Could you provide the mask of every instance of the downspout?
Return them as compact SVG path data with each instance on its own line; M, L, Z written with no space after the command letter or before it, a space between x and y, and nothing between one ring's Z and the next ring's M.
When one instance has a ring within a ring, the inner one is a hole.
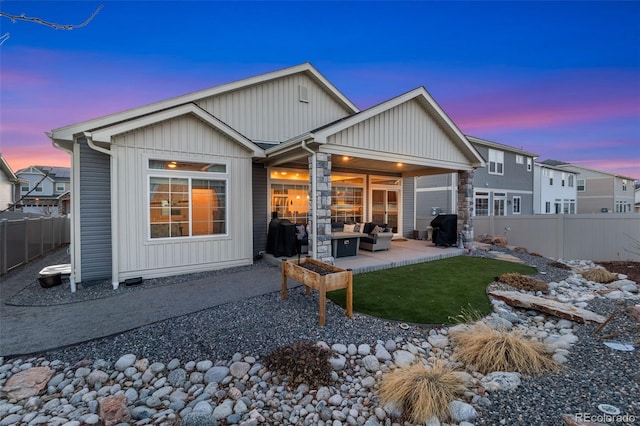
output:
M112 284L113 290L117 290L119 286L118 269L118 252L117 248L118 238L118 226L117 215L118 209L117 186L114 178L116 170L116 160L112 151L95 145L90 132L84 132L83 134L85 137L90 148L98 152L104 153L110 157L110 168L111 190L111 236L112 258Z
M311 184L312 198L312 222L315 229L313 231L312 258L317 259L318 230L317 215L317 181L316 177L317 171L316 152L307 147L306 143L307 142L303 140L301 144L302 149L303 149L311 154L312 158L311 178L312 180Z
M72 264L71 272L69 277L70 285L70 291L74 294L77 290L75 268L75 231L72 223L70 226L70 238L69 253ZM74 152L62 146L57 142L53 140L53 136L51 133L47 133L47 136L51 138L54 147L70 154L73 165ZM74 186L75 180L72 173L70 178L70 182L72 190L72 194L76 192L76 197L78 196L77 192L73 190ZM73 215L77 218L74 220L78 220L78 215ZM72 209L74 206L75 202L72 203Z

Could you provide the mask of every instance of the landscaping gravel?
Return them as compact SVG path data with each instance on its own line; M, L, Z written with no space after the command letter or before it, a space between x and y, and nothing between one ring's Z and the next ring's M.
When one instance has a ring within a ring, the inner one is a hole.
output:
M559 417L564 413L586 420L588 416L595 422L620 425L640 425L640 328L637 323L633 323L624 312L624 308L639 302L609 300L604 298L589 301L588 309L606 316L616 311L616 316L597 334L597 324L584 324L576 327L577 343L570 349L567 362L561 371L523 379L519 387L512 391L494 392L489 397L491 405L483 409L476 423L480 425L548 425L562 424ZM597 418L605 414L598 409L599 404L609 404L618 408L621 416L627 414L627 419L615 419ZM606 346L604 341L635 343L636 350L630 352L617 351Z
M280 346L300 340L322 341L330 345L361 347L395 341L404 349L412 348L410 342L423 342L426 351L439 340L446 339L446 327L438 330L373 318L355 313L353 320L345 318L343 308L327 302L327 327L317 326L317 292L305 297L303 287L290 289L288 301L282 301L278 292L264 295L147 325L128 332L41 354L37 357L80 368L88 363L114 364L127 354L154 362L185 365L210 360L216 363L255 357L259 360ZM566 351L566 361L562 370L533 377L524 377L516 389L486 392L474 390L473 403L478 415L467 425L562 425L561 415L584 416L603 423L627 425L640 424L640 373L639 326L624 313L624 308L638 303L638 299L613 299L597 296L585 303L587 308L606 316L617 312L600 331L595 325L574 324L564 330L577 337L577 342ZM516 256L539 271L534 277L550 283L564 282L573 272L549 266L550 259L492 246L489 251L475 250L472 256L495 257L501 253ZM536 333L562 331L556 319L538 312L517 310L511 316L533 324ZM51 300L52 292L47 289L45 298L18 294L11 297L11 303L55 304L74 302L73 298L62 288ZM392 424L386 413L376 411L380 424L376 421L369 393L363 410L369 416L352 418L367 419L366 425ZM112 288L109 283L102 283L83 290L83 297L107 297ZM265 424L295 424L298 414L286 412L288 417L272 413ZM598 408L599 404L611 404L627 417L604 418ZM635 344L636 350L629 352L617 351L604 345L605 340ZM351 392L347 383L364 383L366 376L359 377L346 376L341 390ZM328 421L322 424L345 424L350 411L348 406L336 415L339 423ZM169 285L177 282L175 277L168 279L147 280L144 285ZM0 359L0 364L35 362L36 358L26 359ZM568 262L576 268L593 268L592 262ZM270 267L265 262L256 262L250 269L260 273L260 269ZM201 278L207 274L195 274L178 278L182 280ZM354 366L363 361L357 353L350 361ZM135 291L142 286L125 288L135 297ZM448 348L444 352L431 348L438 354L448 356ZM142 399L136 405L136 409L145 408ZM221 410L222 404L212 407Z

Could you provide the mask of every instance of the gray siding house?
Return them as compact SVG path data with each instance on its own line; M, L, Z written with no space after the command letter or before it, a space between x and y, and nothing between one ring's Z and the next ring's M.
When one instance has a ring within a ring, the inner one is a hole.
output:
M72 290L78 281L110 279L115 289L123 279L138 277L151 278L251 264L255 255L266 249L268 224L273 212L296 223L309 224L311 257L331 262L331 222L378 222L388 224L398 236L410 236L416 225L414 177L457 173L459 190L457 206L458 228L471 241L472 171L485 165L483 158L425 89L421 87L362 111L310 64L306 63L50 131L53 145L72 154L71 188L74 195L71 238Z
M473 208L475 216L534 214L534 181L533 164L537 155L517 148L471 136L466 137L486 161L486 167L475 169L473 177ZM416 177L415 204L417 230L424 230L436 214L456 214L458 187L458 174L451 174Z
M487 162L487 167L475 171L474 178L474 211L476 216L498 216L528 214L533 214L534 199L533 195L534 183L534 161L537 155L517 148L474 137L467 137Z

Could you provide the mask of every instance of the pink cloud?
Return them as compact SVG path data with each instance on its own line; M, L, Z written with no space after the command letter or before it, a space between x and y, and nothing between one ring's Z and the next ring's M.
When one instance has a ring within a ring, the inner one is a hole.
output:
M560 125L588 123L624 118L640 118L640 79L634 73L618 70L578 70L553 73L541 78L533 78L529 81L524 81L505 83L497 82L487 87L485 93L474 93L444 100L443 104L461 128L470 133L502 129L538 129Z

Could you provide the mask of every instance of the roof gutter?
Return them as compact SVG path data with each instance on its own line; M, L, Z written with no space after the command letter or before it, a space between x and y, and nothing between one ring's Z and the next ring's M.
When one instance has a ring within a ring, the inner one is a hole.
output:
M115 291L119 286L118 247L118 221L117 214L118 210L117 183L115 182L116 170L116 158L111 150L98 146L94 143L91 132L83 132L83 136L86 138L88 146L95 151L108 155L110 158L111 208L111 237L112 259L112 286Z

